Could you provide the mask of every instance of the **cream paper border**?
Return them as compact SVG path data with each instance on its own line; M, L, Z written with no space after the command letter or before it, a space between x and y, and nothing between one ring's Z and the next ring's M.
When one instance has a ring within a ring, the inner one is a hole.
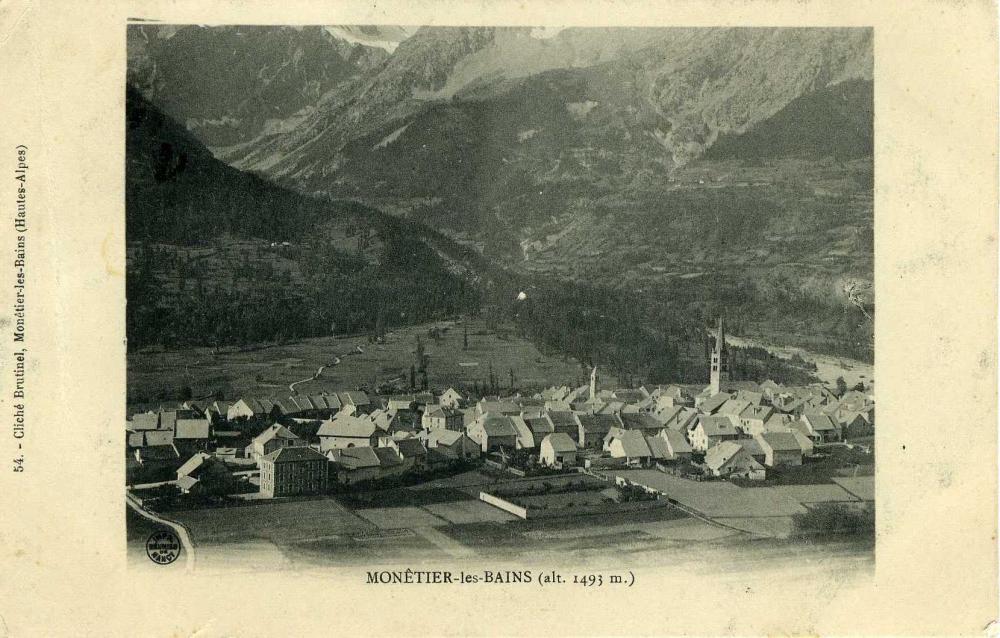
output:
M10 320L14 145L28 145L30 166L27 473L10 473L10 338L4 328L0 451L0 636L531 635L699 635L982 634L996 615L996 432L997 82L996 10L992 2L681 1L652 3L624 1L336 2L110 1L96 2L0 0L0 169L2 316ZM310 574L253 572L232 576L126 569L123 538L124 254L123 215L125 24L130 17L177 23L693 26L873 26L875 35L876 376L878 380L877 557L873 579L845 580L837 573L805 580L775 569L733 574L723 565L705 565L703 575L678 577L667 570L640 573L633 589L540 589L524 586L373 586L352 569Z

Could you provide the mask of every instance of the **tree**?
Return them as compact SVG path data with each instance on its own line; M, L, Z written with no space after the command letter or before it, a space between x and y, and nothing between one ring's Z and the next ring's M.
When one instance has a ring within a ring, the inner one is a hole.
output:
M468 326L463 324L463 351L468 349Z
M416 336L415 364L418 371L423 371L425 367L425 357L423 345L419 335Z
M842 397L847 391L847 384L843 376L839 376L836 380L836 384L837 392L838 397Z
M416 369L414 365L411 365L410 370L410 374L409 385L412 390L416 387L416 379L415 375Z

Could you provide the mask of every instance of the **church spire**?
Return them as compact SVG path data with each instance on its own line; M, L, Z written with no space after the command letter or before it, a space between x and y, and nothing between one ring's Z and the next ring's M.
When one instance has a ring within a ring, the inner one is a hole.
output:
M713 395L722 391L723 387L723 383L729 381L728 358L728 352L725 340L724 319L720 316L718 322L718 328L714 347L711 355L710 368L710 388Z

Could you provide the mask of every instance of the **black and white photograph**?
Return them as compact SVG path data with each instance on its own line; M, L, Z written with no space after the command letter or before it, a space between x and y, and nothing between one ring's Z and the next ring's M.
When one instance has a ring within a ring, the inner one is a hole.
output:
M536 579L541 565L604 569L627 581L634 567L747 572L825 565L832 574L870 575L875 563L874 202L873 29L865 27L460 27L405 25L199 25L133 21L125 29L125 315L127 362L124 483L129 567L137 569L289 570L351 566L393 578L379 566L459 564L478 579L503 583Z

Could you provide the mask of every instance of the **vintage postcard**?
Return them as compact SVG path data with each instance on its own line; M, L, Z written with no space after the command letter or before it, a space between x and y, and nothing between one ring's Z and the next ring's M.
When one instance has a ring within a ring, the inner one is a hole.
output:
M805 635L990 634L997 614L996 511L997 16L994 4L773 2L461 4L101 3L10 3L0 7L0 76L10 91L0 152L6 202L3 408L2 551L10 585L0 590L0 635Z

